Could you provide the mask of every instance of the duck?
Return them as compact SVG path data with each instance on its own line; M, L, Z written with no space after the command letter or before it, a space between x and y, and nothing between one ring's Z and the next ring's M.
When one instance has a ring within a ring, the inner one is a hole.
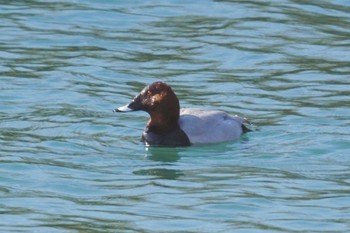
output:
M185 147L197 144L206 144L228 142L239 138L241 135L251 131L245 124L248 120L245 118L235 115L231 115L223 111L217 110L211 110L195 108L181 108L177 96L169 85L161 81L158 81L146 86L129 104L116 108L113 112L126 112L142 110L148 113L150 117L142 134L141 141L147 146Z

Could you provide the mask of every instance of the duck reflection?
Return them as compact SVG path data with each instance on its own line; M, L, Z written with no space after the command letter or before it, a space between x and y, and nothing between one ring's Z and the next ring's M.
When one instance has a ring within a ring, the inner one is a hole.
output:
M183 172L179 170L168 168L175 165L173 164L180 159L179 152L179 148L156 147L146 147L146 153L145 158L153 161L160 162L162 163L157 163L156 167L134 171L134 174L139 175L154 176L161 179L167 179L174 180L183 175Z
M164 168L151 168L149 169L143 169L132 172L137 175L153 176L159 179L175 180L184 174L179 170Z
M169 162L174 162L178 161L180 157L179 154L179 148L159 147L146 147L146 153L145 157L154 161Z

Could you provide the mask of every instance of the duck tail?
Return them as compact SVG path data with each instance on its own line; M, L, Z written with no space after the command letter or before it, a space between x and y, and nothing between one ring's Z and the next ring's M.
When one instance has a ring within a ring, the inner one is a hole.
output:
M259 131L259 127L258 129L249 119L246 118L242 118L244 119L244 122L242 124L242 128L243 134L246 133L250 132ZM248 123L249 127L249 128L246 126Z
M246 133L254 131L248 128L248 127L243 124L242 125L242 129L243 133Z
M242 133L244 134L245 133L252 132L256 130L254 126L255 125L251 123L247 118L238 116L239 115L235 115L234 117L236 120L237 121L241 124ZM249 125L249 129L247 126L245 125Z

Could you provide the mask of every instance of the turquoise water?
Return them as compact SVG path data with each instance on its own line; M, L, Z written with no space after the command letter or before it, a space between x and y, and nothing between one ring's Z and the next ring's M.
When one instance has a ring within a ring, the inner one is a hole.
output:
M342 0L290 1L204 1L191 3L187 1L2 1L0 7L0 232L350 232L350 226L350 25L350 2ZM182 148L146 148L140 141L140 136L148 117L145 113L115 114L111 110L127 103L146 85L157 80L168 82L179 96L182 106L218 109L248 117L260 129L230 143Z

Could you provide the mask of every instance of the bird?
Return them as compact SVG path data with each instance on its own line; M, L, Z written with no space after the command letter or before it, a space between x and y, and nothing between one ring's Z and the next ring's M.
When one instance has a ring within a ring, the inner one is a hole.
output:
M240 137L241 135L251 131L244 123L249 123L247 119L236 115L231 115L223 111L194 108L184 108L180 109L179 101L175 93L169 85L161 81L157 81L145 87L131 102L126 105L116 108L113 112L126 112L142 110L148 113L150 117L142 134L141 140L145 145L150 146L182 147L200 144L220 143L234 140Z

